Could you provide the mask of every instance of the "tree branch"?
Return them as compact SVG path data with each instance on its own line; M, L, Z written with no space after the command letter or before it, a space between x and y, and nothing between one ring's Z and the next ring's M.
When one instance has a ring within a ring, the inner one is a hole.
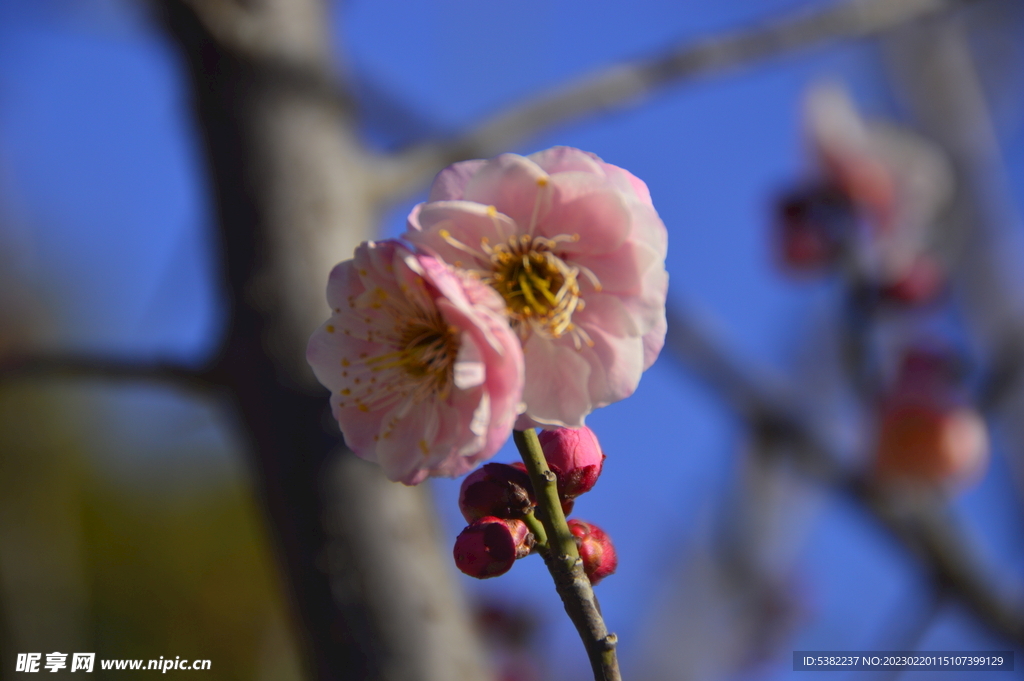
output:
M566 122L607 112L635 103L665 86L814 46L831 40L864 38L968 4L971 0L848 0L823 9L801 12L780 20L679 45L658 56L619 64L558 87L545 94L498 114L472 131L449 140L424 143L378 162L376 170L383 195L393 198L409 193L427 182L439 169L459 160L489 157L510 149L537 133Z
M180 0L189 8L208 34L215 39L222 49L230 51L234 59L245 65L252 76L259 78L272 87L294 92L334 107L341 112L352 114L356 109L354 97L330 65L331 55L324 50L325 45L298 41L299 47L277 26L236 0Z
M307 664L306 676L324 681L391 678L409 681L478 681L488 676L483 654L453 577L450 556L439 550L427 490L389 483L377 466L359 466L342 450L337 430L326 415L329 395L316 382L304 358L308 336L329 314L323 291L328 271L374 233L378 215L370 197L365 155L351 120L333 101L281 85L267 67L276 60L320 74L332 72L325 0L265 0L229 5L223 0L159 0L154 6L185 63L192 86L198 134L205 150L217 219L220 272L228 298L226 332L213 365L240 420L255 479L288 590Z
M513 430L513 437L531 480L536 495L540 519L547 535L548 545L542 554L565 609L582 640L587 652L596 681L622 681L616 655L617 635L608 631L590 581L586 574L575 540L568 526L558 494L555 474L549 468L535 430Z
M892 492L872 480L852 474L841 466L828 445L820 438L787 394L748 378L751 374L724 354L699 327L678 311L670 310L666 349L677 359L694 372L763 434L790 445L799 469L810 478L835 489L856 502L923 563L930 571L938 586L958 598L990 629L1018 644L1024 641L1024 616L1020 607L1009 605L1007 597L990 588L981 570L972 558L963 537L957 532L936 503L924 503L909 507L900 504Z
M150 382L200 392L210 392L217 383L209 371L194 369L169 361L128 360L112 356L55 353L51 354L36 353L9 356L0 359L0 383L21 380L85 380L111 382Z

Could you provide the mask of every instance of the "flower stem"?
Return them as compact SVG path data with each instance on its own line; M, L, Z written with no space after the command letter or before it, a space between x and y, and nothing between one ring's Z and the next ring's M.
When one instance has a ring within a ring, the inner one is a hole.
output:
M618 637L608 631L589 580L584 571L575 540L568 527L557 491L556 477L547 465L535 430L513 431L513 437L532 482L538 505L538 517L547 533L547 550L541 551L567 613L582 639L592 666L595 681L621 681L615 649Z
M548 547L547 540L547 533L544 525L532 511L525 515L523 519L530 531L534 536L535 542L535 550L540 551L546 551Z

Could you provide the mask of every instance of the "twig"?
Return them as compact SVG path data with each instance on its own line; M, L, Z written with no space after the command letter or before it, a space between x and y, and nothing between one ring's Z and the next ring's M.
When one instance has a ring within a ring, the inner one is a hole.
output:
M830 486L857 502L928 567L939 587L958 597L978 618L996 632L1016 643L1024 642L1024 614L989 586L970 554L962 537L933 504L901 509L890 492L871 480L854 475L843 469L826 443L821 440L784 393L758 384L720 350L698 327L677 311L670 311L666 349L703 379L757 427L765 429L781 441L790 444L800 470L809 477Z
M513 436L533 484L539 508L539 518L544 525L547 536L548 548L542 554L567 613L574 624L586 648L596 681L621 681L616 654L617 636L607 630L589 579L585 573L574 538L569 529L558 497L556 477L548 467L535 430L513 431Z
M543 95L500 113L470 132L448 140L421 144L380 162L377 169L385 195L394 198L414 190L430 179L439 168L463 159L489 157L512 148L531 136L565 122L610 111L634 103L667 85L788 53L836 39L865 38L966 4L972 0L848 0L820 10L801 12L777 21L677 45L658 56L621 63L556 88Z
M210 372L190 368L168 361L128 360L111 356L107 357L81 354L26 354L0 358L0 383L21 380L70 379L115 382L141 382L160 383L199 392L208 392L216 386Z

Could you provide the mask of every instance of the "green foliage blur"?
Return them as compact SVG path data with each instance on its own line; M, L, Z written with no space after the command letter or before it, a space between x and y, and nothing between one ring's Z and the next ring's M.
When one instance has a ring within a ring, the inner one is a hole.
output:
M204 680L299 679L298 656L276 566L244 468L236 452L222 451L210 454L229 464L211 469L195 456L162 456L156 465L146 452L118 452L141 462L132 469L159 466L153 475L125 475L111 469L96 452L124 444L90 432L89 422L96 418L105 397L103 388L23 382L0 385L0 628L0 679L13 678L17 653L30 652L68 652L68 673L72 652L96 652L96 677L127 678L124 671L101 671L100 659L156 658L210 659L212 664L201 676ZM170 675L193 673L171 670Z

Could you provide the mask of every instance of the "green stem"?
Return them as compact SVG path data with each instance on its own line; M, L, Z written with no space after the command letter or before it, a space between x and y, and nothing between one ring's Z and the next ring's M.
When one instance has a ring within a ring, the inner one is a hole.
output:
M535 542L534 549L538 551L545 551L548 549L547 538L547 533L543 524L532 511L524 516L523 520L535 538Z
M586 648L596 681L621 681L615 649L617 637L608 631L589 580L584 571L575 540L568 527L558 494L556 477L547 465L535 429L513 432L513 437L532 482L538 506L537 516L546 531L547 539L547 550L541 551L567 613L574 624Z

